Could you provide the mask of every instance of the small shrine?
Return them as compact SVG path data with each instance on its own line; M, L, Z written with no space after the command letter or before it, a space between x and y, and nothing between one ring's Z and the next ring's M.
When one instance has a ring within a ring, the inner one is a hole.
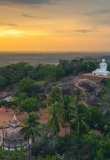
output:
M5 149L14 150L16 148L20 149L23 145L25 148L28 147L28 143L26 142L24 142L24 141L20 134L21 127L15 115L14 115L12 120L8 122L8 127L6 127L5 121L4 123L3 130L1 136L1 144L4 150Z

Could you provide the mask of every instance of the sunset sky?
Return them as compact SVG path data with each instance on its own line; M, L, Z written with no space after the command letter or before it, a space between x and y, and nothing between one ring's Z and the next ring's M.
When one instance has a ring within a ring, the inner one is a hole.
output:
M0 51L44 51L86 51L110 51L110 0L0 0Z

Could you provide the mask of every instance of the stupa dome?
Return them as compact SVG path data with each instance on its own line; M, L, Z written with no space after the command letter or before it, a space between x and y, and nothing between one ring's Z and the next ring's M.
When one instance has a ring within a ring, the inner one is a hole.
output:
M13 148L17 147L20 148L21 146L25 146L26 144L20 134L21 127L15 115L14 115L11 121L9 121L8 126L9 126L8 128L4 128L2 138L3 136L2 140L3 138L2 142L2 146L5 148L10 148L8 147Z

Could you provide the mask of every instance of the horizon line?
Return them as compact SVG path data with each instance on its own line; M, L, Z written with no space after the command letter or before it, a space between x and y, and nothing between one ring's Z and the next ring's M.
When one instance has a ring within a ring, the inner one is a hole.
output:
M84 54L91 53L109 53L110 51L0 51L0 54L5 53L9 53L9 54L13 53L11 54L15 53L19 54L23 53L26 54L24 53L29 54L46 54L44 53L53 54L57 53L55 54L61 53L65 54L66 53L82 53L80 54L86 53Z

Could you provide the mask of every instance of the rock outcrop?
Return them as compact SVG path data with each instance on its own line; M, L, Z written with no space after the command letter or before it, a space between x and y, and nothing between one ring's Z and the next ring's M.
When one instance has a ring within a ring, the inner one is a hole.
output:
M86 103L89 107L91 105L96 106L102 106L103 103L100 98L100 94L103 88L104 88L104 84L99 82L97 83L88 79L82 79L79 77L75 77L77 78L69 82L61 84L57 84L58 87L60 88L63 95L72 95L74 91L74 90L79 89L81 89L84 95L84 99L85 105ZM15 85L9 85L11 86L4 87L0 89L0 100L9 96L11 96L15 95L15 93L17 92L13 91L13 88L18 84L13 84ZM52 88L52 86L47 86L47 88L43 87L45 86L40 86L36 85L34 89L35 89L36 94L42 94L42 98L45 99L47 95L46 96L47 91L50 92Z
M89 105L98 106L102 105L102 103L99 97L100 94L104 86L103 84L99 83L98 84L93 82L94 81L92 81L85 79L81 79L83 80L79 80L79 83L78 81L77 86L81 87L79 88L82 89L85 96L86 103Z
M101 106L102 104L102 100L101 102L100 96L99 96L104 86L104 84L100 83L98 83L98 84L94 82L87 79L77 79L77 81L74 81L70 83L60 84L56 85L61 89L61 91L65 96L65 94L72 95L75 89L81 89L83 93L85 98L84 99L85 103L89 106L90 105L97 106Z

